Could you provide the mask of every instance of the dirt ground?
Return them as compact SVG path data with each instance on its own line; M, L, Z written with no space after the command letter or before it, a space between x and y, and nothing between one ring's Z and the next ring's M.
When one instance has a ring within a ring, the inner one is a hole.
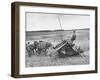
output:
M34 67L49 66L56 66L71 65L85 65L89 64L90 60L89 62L90 57L89 59L90 55L89 50L89 29L84 29L82 30L77 30L77 37L74 43L75 43L76 46L80 46L80 47L84 52L79 55L66 57L65 58L61 58L53 59L52 57L46 56L41 56L41 55L39 56L33 55L30 57L27 56L27 52L25 58L26 63L26 67ZM26 35L26 42L29 41L41 40L42 38L42 40L51 42L54 46L60 42L61 36L61 32L45 32L47 33L43 32L38 33L34 32L36 33L33 32L29 33L29 31ZM63 38L64 39L70 38L71 34L72 31L67 31L69 30L65 31L62 32Z

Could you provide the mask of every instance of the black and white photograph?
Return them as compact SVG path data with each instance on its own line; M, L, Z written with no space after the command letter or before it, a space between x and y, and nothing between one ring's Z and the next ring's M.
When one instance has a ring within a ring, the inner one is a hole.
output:
M25 57L25 66L28 67L33 67L58 66L62 66L79 65L89 65L90 61L90 45L89 47L90 39L90 15L82 14L58 14L42 13L26 12L25 15L25 21L26 19L25 25L26 29L25 34L26 39L25 42L26 47L25 45L26 52Z

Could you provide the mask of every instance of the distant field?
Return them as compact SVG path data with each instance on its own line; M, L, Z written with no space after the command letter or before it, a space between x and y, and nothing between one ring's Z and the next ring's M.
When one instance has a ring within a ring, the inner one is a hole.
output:
M29 58L26 54L26 67L46 66L54 66L69 65L84 65L89 64L89 29L83 29L79 30L76 30L77 37L75 42L74 42L76 46L80 46L80 48L85 52L81 54L76 56L68 57L64 58L60 58L56 60L51 60L53 59L48 56L38 56L34 55L30 57ZM70 30L66 30L62 31L54 31L48 32L50 31L46 32L26 32L26 42L28 41L32 42L41 40L45 41L50 42L55 46L56 45L60 42L61 42L61 39L65 40L66 39L70 39L71 35L72 35L72 31Z

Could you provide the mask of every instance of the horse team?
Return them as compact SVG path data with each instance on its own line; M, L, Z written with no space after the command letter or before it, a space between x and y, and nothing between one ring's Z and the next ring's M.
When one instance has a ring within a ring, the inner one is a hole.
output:
M32 43L28 42L26 45L26 52L27 52L29 57L31 57L33 55L45 55L46 57L48 49L51 47L53 47L53 46L50 42L40 41L35 41Z

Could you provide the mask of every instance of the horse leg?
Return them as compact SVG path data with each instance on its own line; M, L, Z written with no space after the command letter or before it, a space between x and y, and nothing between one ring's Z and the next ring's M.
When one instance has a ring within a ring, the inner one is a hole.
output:
M40 55L41 51L41 49L38 49L38 55Z
M28 57L31 57L31 51L28 51Z

